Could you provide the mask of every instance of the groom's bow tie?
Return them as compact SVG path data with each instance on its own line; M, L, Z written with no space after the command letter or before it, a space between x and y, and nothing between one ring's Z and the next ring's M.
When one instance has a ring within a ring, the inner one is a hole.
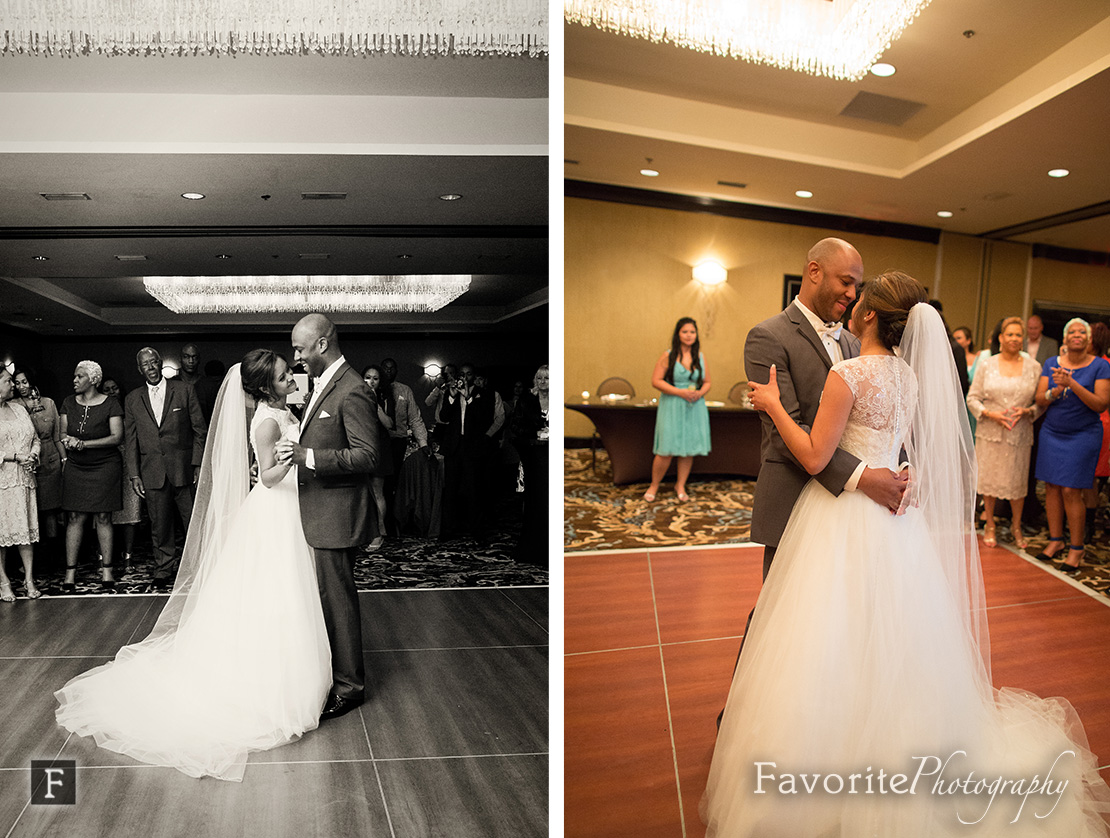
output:
M837 342L840 339L842 327L841 323L837 322L832 324L826 323L816 329L819 335L823 340L826 336Z

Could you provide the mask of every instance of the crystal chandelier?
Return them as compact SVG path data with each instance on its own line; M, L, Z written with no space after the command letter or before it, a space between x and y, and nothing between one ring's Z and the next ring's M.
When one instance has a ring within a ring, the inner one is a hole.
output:
M288 276L144 277L145 288L155 299L177 314L269 312L434 312L452 302L469 288L472 277L468 275L409 275L405 276Z
M548 52L548 0L264 0L21 0L0 0L0 54L77 55L96 53L108 55L175 55L220 54L289 55L312 53L327 55L511 55L546 56Z
M930 0L565 0L564 8L566 21L696 50L837 79L859 80L881 55L926 6Z

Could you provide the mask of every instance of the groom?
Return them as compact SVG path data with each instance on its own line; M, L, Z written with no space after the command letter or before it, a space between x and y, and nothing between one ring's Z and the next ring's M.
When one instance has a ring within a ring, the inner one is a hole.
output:
M755 326L747 336L744 353L745 372L749 381L768 382L770 366L775 364L782 403L792 417L807 433L812 428L828 372L835 362L859 355L860 342L839 323L855 299L863 274L862 257L852 245L840 238L825 238L809 250L798 296L785 310ZM795 504L810 476L792 455L767 413L761 413L762 434L761 461L753 506L751 540L764 543L763 578L767 577L778 545ZM844 491L862 491L874 501L896 513L907 484L903 478L888 469L872 469L843 449L837 449L826 469L813 477L835 496ZM741 652L755 611L750 612L741 645Z
M389 452L378 433L373 393L342 355L335 326L324 315L316 313L303 317L292 330L291 341L296 361L303 363L316 382L301 423L300 444L282 440L277 445L278 456L297 464L301 516L306 539L314 552L320 596L332 653L333 683L321 716L321 721L344 715L363 703L365 695L360 613L353 573L356 547L369 543L377 534L371 507L369 474Z

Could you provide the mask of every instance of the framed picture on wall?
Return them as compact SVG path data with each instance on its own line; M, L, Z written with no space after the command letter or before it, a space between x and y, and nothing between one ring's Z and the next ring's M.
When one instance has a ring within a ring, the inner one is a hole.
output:
M801 286L802 279L801 275L796 275L784 274L782 308L785 309L794 299L799 294Z

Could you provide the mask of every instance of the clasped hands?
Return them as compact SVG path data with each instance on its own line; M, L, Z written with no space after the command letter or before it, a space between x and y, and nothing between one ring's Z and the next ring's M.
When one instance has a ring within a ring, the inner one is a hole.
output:
M304 466L306 462L306 448L297 443L285 438L281 438L275 443L274 450L276 460L279 465L291 465Z
M61 440L64 447L68 450L84 450L85 446L84 441L69 435L64 435Z
M1074 382L1071 370L1060 366L1052 368L1052 375L1054 386L1061 386L1066 390L1073 386Z
M1004 411L997 411L986 414L988 418L998 423L1008 430L1012 430L1027 413L1029 409L1016 406L1012 406Z
M37 469L39 462L39 458L38 454L28 453L13 452L13 462L20 465L29 472L33 472Z

